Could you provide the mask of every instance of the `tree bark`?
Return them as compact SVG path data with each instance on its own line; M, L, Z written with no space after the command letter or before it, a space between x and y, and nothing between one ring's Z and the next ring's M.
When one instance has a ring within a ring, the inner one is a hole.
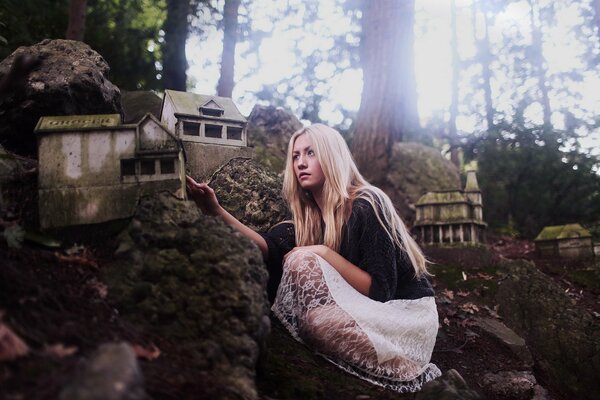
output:
M540 93L540 100L543 110L543 127L545 131L552 129L551 118L551 110L548 91L546 67L545 68L542 46L543 39L542 35L540 15L539 4L537 4L536 0L529 0L530 10L530 22L532 34L532 46L534 56L532 60L535 73L538 79L538 86Z
M68 27L65 35L66 39L72 40L83 41L84 37L85 30L86 14L87 0L71 0L70 2Z
M458 95L459 93L458 82L460 75L460 61L458 51L456 17L456 4L455 0L451 0L451 43L452 65L451 99L450 110L450 116L448 126L448 135L450 143L450 153L451 161L455 166L460 168L459 149L457 146L458 139L457 132L456 121L458 113Z
M163 66L162 77L164 89L171 89L185 91L187 87L186 83L187 79L186 71L188 66L186 57L185 48L189 30L188 18L191 12L190 0L167 0L167 15L164 24L165 42L162 47L163 55Z
M491 70L490 66L492 59L490 47L488 30L489 28L489 18L485 0L476 2L474 2L473 13L476 14L479 10L482 14L484 31L481 40L477 40L478 56L482 68L483 86L487 127L488 131L493 130L495 127L494 116L495 112L492 99L491 80ZM480 8L477 11L476 3L478 3ZM474 30L476 33L476 23L474 23Z
M232 97L232 93L234 86L235 49L237 42L238 16L238 12L240 4L240 0L225 0L224 7L224 34L223 49L220 72L220 76L217 88L217 95L224 97Z
M399 1L393 0L363 1L361 49L361 60L363 71L363 89L352 146L354 157L361 171L367 178L372 180L388 170L393 141L401 141L409 134L418 130L418 117L416 109L416 89L414 75L414 31L414 0Z

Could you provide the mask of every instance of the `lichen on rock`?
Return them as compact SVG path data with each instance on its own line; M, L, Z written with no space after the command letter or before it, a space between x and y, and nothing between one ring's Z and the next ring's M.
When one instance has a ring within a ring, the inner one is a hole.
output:
M266 292L267 272L258 248L219 219L201 215L193 203L183 201L163 193L155 196L143 198L129 227L121 236L116 260L105 273L110 299L126 318L180 344L191 358L198 373L210 376L202 398L257 398L254 380L256 361L269 329L268 310Z

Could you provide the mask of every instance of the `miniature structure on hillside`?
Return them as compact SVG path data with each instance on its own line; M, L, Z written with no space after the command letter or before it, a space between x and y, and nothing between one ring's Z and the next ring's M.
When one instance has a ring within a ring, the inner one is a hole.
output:
M543 229L534 240L536 248L537 256L544 258L585 258L594 256L594 245L591 233L578 223L564 225L543 227Z
M487 225L483 220L482 203L482 198L476 177L475 171L468 171L464 190L449 190L428 192L419 199L416 204L416 218L413 230L418 240L423 244L478 243L483 242L485 229Z
M151 114L147 114L136 124L121 124L120 114L106 115L51 116L41 117L35 129L38 138L39 172L38 182L40 227L44 229L76 225L91 224L131 217L134 213L140 196L156 191L167 190L183 198L185 193L184 156L181 146L176 137Z
M252 157L252 149L247 146L246 119L240 112L231 98L220 97L170 90L166 90L163 100L160 120L167 128L173 132L182 143L185 150L186 162L186 169L195 178L205 178L220 166L235 157Z

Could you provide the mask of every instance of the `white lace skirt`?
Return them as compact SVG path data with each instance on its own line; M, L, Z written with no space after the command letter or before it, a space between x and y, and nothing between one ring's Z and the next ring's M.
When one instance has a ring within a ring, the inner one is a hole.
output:
M309 251L297 251L288 257L283 269L283 275L272 310L295 339L312 347L321 355L344 370L370 382L398 392L414 392L420 390L423 384L440 376L442 372L430 361L438 329L438 317L434 297L429 297L413 300L392 300L384 303L375 301L359 293L324 259Z

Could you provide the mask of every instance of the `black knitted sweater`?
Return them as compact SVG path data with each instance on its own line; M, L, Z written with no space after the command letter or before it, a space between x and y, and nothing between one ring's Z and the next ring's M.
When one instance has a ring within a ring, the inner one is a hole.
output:
M369 293L370 298L377 301L384 302L394 299L415 299L435 295L432 287L426 277L416 278L414 269L406 252L394 244L380 224L370 203L363 199L358 199L353 202L351 215L344 227L343 237L339 253L347 260L370 274L372 281ZM274 300L278 286L282 276L282 265L284 255L295 247L295 237L293 224L289 222L284 222L274 226L267 232L261 233L268 246L268 256L266 261L269 272L268 292L270 300Z

